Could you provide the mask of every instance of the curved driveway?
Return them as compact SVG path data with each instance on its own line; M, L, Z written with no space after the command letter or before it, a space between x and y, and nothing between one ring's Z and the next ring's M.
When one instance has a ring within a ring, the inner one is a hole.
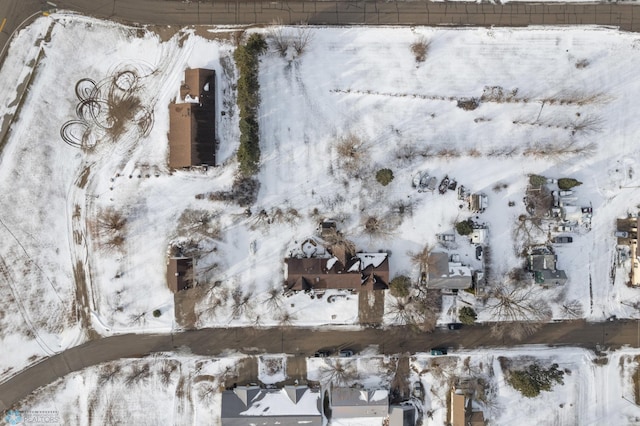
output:
M270 353L284 353L300 356L311 356L317 349L347 347L359 351L371 345L377 345L380 351L385 354L426 352L433 347L463 348L467 349L511 346L525 344L548 344L554 346L580 346L596 350L596 346L613 348L625 345L640 347L640 321L621 321L598 323L588 323L581 320L547 324L535 334L519 342L508 339L497 339L490 334L488 326L474 326L455 331L437 329L434 333L416 333L403 327L389 329L327 330L300 328L287 328L253 329L249 328L209 329L182 332L171 335L121 335L94 340L51 357L23 371L0 385L0 410L9 408L36 389L70 373L100 363L123 358L141 357L154 352L179 351L184 347L185 353L209 356L218 355L228 350L236 350L247 354Z
M597 344L613 347L623 345L640 346L640 322L587 323L578 321L545 325L541 331L521 342L499 341L491 337L486 327L478 326L456 331L439 330L432 334L416 334L404 328L392 330L333 330L321 331L298 328L284 329L211 329L183 332L172 335L123 335L94 340L47 359L27 369L0 385L0 409L6 409L36 389L74 371L103 362L126 357L136 357L159 351L171 351L185 346L194 354L215 355L226 349L236 349L248 353L270 352L310 355L319 347L349 346L357 350L376 343L384 353L425 351L434 346L442 346L471 348L521 344L577 345L592 348ZM98 17L136 23L181 25L204 24L257 24L275 22L338 25L347 24L513 26L542 25L591 24L615 26L628 31L640 31L640 10L631 4L618 3L568 4L510 3L499 5L485 3L354 1L256 1L202 0L189 3L173 0L52 0L58 7ZM1 0L0 5L0 63L11 34L26 18L38 12L45 2L40 0Z

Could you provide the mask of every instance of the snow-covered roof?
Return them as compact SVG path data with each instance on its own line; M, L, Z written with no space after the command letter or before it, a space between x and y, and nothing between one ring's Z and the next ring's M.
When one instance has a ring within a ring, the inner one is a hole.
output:
M388 255L387 253L358 253L355 255L359 258L361 265L361 270L363 270L370 266L377 268L384 262Z
M222 426L244 426L254 423L262 425L279 425L283 426L303 424L313 426L320 426L322 422L322 416L320 412L320 391L303 386L287 386L282 389L263 389L255 387L240 387L222 393L221 422Z

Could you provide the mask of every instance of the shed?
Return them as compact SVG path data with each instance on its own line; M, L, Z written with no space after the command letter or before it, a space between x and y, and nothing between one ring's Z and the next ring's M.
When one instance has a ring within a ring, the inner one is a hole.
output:
M168 261L167 272L167 284L170 290L175 293L188 288L192 285L193 275L193 259L186 257L170 257Z

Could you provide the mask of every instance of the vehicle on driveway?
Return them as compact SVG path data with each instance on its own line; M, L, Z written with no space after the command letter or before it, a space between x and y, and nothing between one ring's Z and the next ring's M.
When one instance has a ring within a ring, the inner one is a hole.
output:
M478 245L477 247L476 245L476 259L478 260L482 260L483 256L483 250L482 246Z
M434 356L438 356L447 355L447 350L444 348L432 348L430 352L430 354Z
M422 399L423 395L423 388L422 383L418 381L419 382L415 382L412 389L412 394L415 398Z
M570 236L558 236L553 239L554 244L555 243L571 243L573 242L573 238Z

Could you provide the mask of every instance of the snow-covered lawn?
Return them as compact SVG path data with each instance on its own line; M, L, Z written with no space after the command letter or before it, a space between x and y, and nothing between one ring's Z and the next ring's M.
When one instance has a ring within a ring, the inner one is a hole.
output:
M20 348L16 355L0 354L0 374L6 376L43 356L80 342L87 324L101 334L174 330L174 298L164 282L168 245L198 243L204 253L195 266L203 296L193 312L196 326L277 325L355 325L358 320L358 296L335 291L316 299L302 293L288 298L277 295L283 280L283 257L316 231L320 218L336 218L339 228L361 251L390 251L390 275L407 274L416 280L420 274L406 253L419 251L427 244L438 248L436 233L452 233L454 222L473 216L454 193L419 193L410 185L417 170L442 179L446 174L471 191L488 194L489 207L480 217L489 227L493 279L497 282L522 263L520 242L513 239L529 174L575 178L584 183L574 191L579 203L593 206L592 231L573 234L574 242L558 248L559 265L570 277L563 289L538 291L552 306L555 318L567 317L560 306L574 299L587 319L638 315L631 305L640 298L618 273L613 281L615 218L636 210L640 197L636 176L638 122L634 108L640 89L637 36L605 28L463 29L398 28L309 28L310 41L304 53L282 56L271 47L260 62L261 105L259 113L262 159L258 200L249 210L230 203L209 200L207 194L230 189L236 172L234 153L239 136L234 91L236 72L232 59L233 45L223 28L211 33L212 41L185 29L166 41L149 32L77 16L56 15L38 20L17 38L3 67L0 94L10 100L38 56L31 46L46 33L32 83L1 155L0 183L5 199L0 207L4 295L0 345ZM170 173L167 167L168 103L176 97L186 67L209 67L217 71L219 115L217 121L220 167ZM142 133L128 122L118 138L101 137L92 149L84 151L64 143L59 133L64 123L76 118L76 82L86 77L107 88L122 71L135 76L135 94L143 110L152 114L152 127ZM112 245L99 220L110 210L125 219L120 243ZM479 308L481 321L491 317L470 294L447 300L441 321L452 321L463 301ZM471 244L457 235L454 252L473 269L482 267ZM422 38L431 41L425 63L417 63L409 46ZM380 168L391 168L395 179L384 188L373 177ZM374 217L383 225L376 236L367 235L364 223ZM339 153L344 140L358 141L351 159ZM575 154L543 154L549 148L577 150ZM201 211L209 216L209 227L196 226ZM474 110L459 108L472 98L481 100Z
M477 392L473 399L474 410L483 409L485 419L494 425L520 424L524 426L580 424L637 424L640 420L640 408L634 404L633 375L637 374L639 351L624 349L596 357L589 351L571 348L559 349L530 347L519 349L502 348L489 353L485 351L464 351L445 357L432 357L423 353L411 357L409 384L421 382L424 390L424 399L410 399L423 413L424 425L441 425L447 423L449 391L456 379L480 378L485 381L484 394ZM39 390L14 408L23 413L52 413L59 417L59 424L85 424L122 422L144 425L185 424L220 424L220 393L224 388L224 378L236 375L241 361L236 357L213 359L175 355L159 355L142 359L128 359L92 367L65 377ZM535 361L545 368L556 362L564 373L563 382L534 398L525 398L505 382L505 373L501 366L500 357L514 368L521 368ZM366 389L387 389L394 372L390 359L371 352L362 357L345 360L357 373L348 384L359 383ZM321 381L326 372L327 360L307 359L308 379ZM383 418L337 419L329 424L350 426L383 424Z

